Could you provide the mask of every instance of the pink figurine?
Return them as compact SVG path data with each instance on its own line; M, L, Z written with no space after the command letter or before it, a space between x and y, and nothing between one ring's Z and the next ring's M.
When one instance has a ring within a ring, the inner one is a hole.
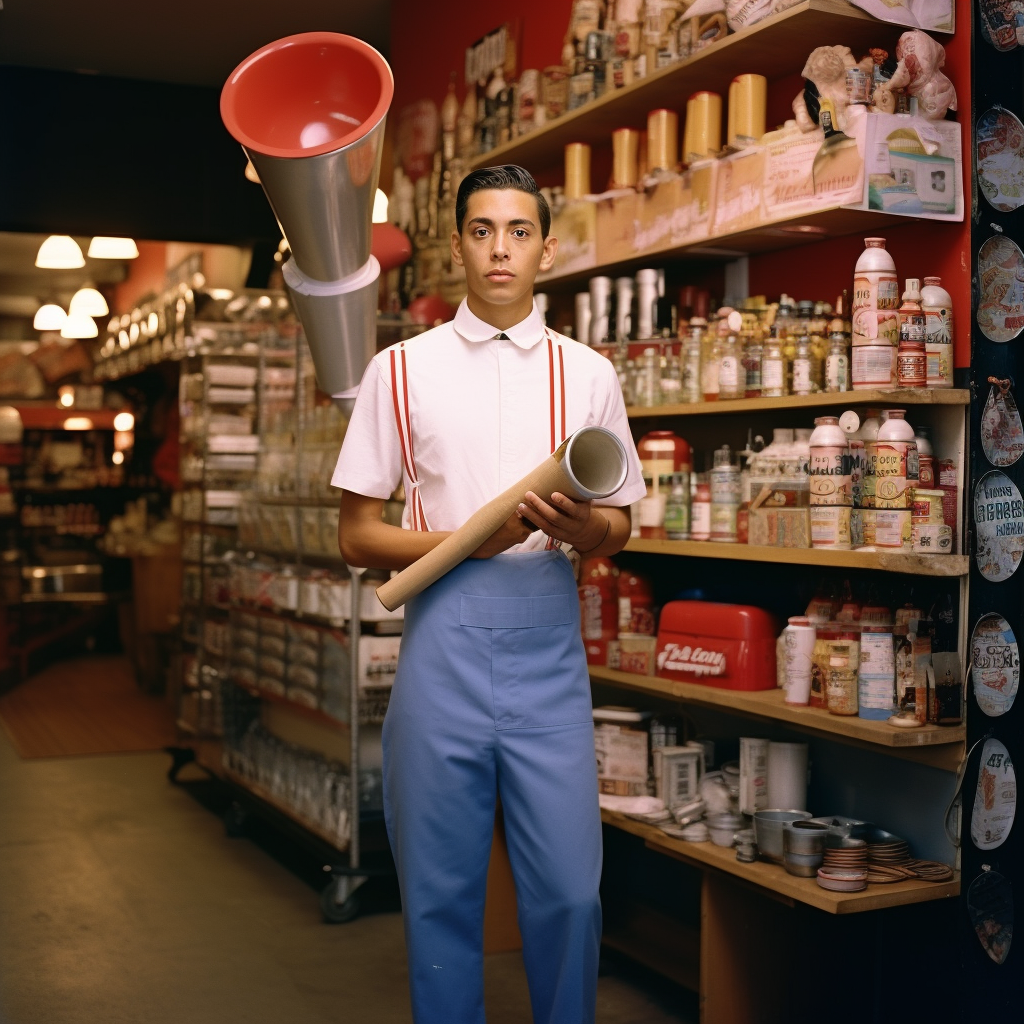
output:
M897 68L891 79L881 87L889 90L905 88L909 95L917 99L919 115L931 120L944 120L948 110L957 110L956 91L950 79L939 70L945 63L945 51L942 45L921 30L910 30L901 36L896 48Z

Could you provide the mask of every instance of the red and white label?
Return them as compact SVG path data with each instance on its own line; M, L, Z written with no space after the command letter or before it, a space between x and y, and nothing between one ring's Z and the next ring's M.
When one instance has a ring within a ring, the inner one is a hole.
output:
M727 669L726 653L697 645L680 645L669 641L657 654L657 669L659 674L678 672L690 674L697 677L726 675Z

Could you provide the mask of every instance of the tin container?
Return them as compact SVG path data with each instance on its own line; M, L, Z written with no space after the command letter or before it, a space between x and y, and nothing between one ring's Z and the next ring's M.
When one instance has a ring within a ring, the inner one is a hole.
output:
M916 446L913 441L891 440L880 440L875 443L875 508L880 509L907 509L911 507L911 491L908 484L908 457L912 448L916 453Z
M810 812L803 810L771 808L757 811L753 816L754 830L757 845L762 858L780 864L784 861L784 842L783 837L785 824L800 820L809 820L811 816Z
M874 510L875 535L873 544L877 547L898 550L910 550L912 545L912 514L910 509L880 509Z
M860 630L851 630L833 642L830 649L828 676L826 686L829 712L834 715L853 716L858 714L858 677L860 662Z
M815 628L807 617L791 617L782 635L786 682L786 703L805 706L809 703L811 682L812 664L816 634Z
M652 677L655 673L655 660L657 641L654 635L621 633L618 638L619 654L619 671Z
M768 740L760 738L740 737L740 774L739 809L742 814L752 814L766 805L768 801L767 776L768 764Z
M952 532L948 526L943 523L921 522L912 522L912 548L914 552L925 554L949 554L952 550Z
M858 715L862 718L874 720L886 720L892 713L894 701L895 668L892 625L864 627L861 635L860 662L858 676Z
M944 524L943 508L944 492L938 489L928 489L919 487L913 489L913 497L911 506L913 523L923 523Z
M829 829L827 824L806 819L786 823L783 827L783 860L786 871L791 874L802 877L814 877L823 860L825 840Z
M809 510L812 548L844 550L851 548L851 522L852 510L849 506L829 505L812 506Z

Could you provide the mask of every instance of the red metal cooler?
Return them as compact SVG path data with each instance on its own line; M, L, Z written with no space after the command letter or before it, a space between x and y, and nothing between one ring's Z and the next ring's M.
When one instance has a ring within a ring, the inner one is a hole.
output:
M661 677L734 690L763 690L776 688L776 641L778 626L774 617L762 609L752 606L695 601L674 601L665 605L662 611L658 635L656 674Z

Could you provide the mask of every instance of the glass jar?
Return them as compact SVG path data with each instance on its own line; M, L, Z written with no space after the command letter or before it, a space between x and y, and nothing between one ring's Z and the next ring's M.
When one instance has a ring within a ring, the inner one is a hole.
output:
M701 372L702 350L702 334L703 322L695 323L691 319L691 329L682 344L681 357L682 365L681 369L682 389L681 399L683 403L696 404L702 400L702 377Z
M815 355L809 337L803 336L797 342L796 351L793 361L793 393L797 395L806 395L815 393L821 390L821 362Z
M660 363L657 351L653 347L644 349L638 380L636 399L637 405L647 408L653 407L659 404L661 395L660 376Z
M682 379L680 363L678 357L670 354L666 360L666 364L661 376L661 404L666 405L678 404L681 400L682 386Z
M718 397L723 400L740 398L744 396L746 380L745 373L742 364L742 351L738 338L735 334L729 334L719 343L719 369L718 376L719 392Z
M787 394L786 383L786 362L780 339L773 334L765 345L762 360L761 383L761 397L781 397Z
M745 380L744 397L749 398L756 398L762 395L762 362L764 349L759 337L754 336L745 346L742 360Z
M841 333L835 333L830 336L828 353L826 359L826 392L835 393L848 391L850 386L849 363L849 356L845 336Z
M667 538L671 540L688 540L690 536L690 472L681 472L673 475L664 518L664 527Z

